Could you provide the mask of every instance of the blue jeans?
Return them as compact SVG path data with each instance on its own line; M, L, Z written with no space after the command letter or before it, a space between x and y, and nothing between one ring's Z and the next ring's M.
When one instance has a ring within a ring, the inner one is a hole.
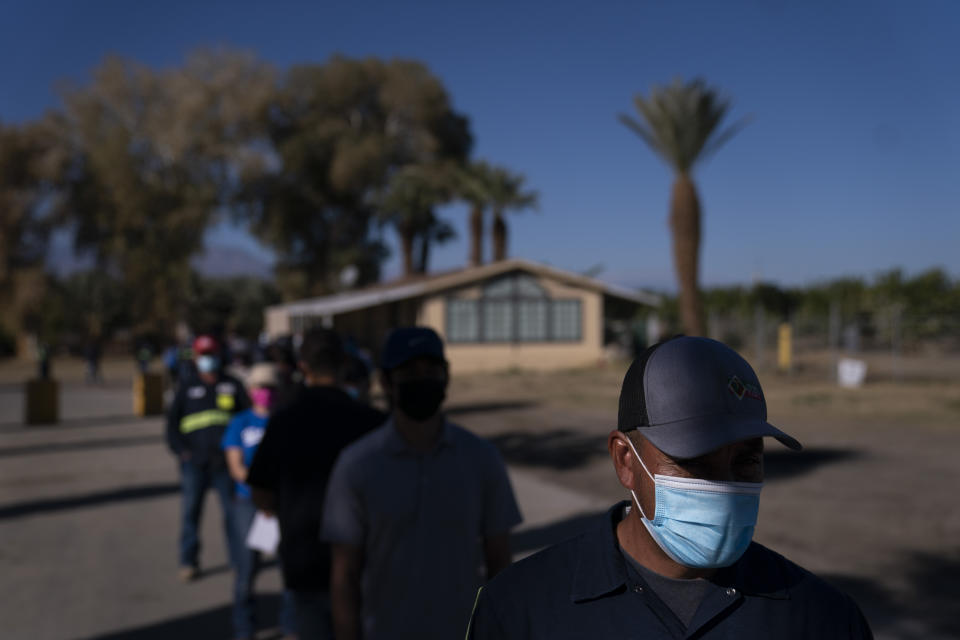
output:
M329 592L293 591L298 640L331 640L333 636Z
M238 495L235 499L233 509L234 532L233 537L236 547L233 553L235 564L235 573L233 618L234 636L238 638L253 638L256 628L256 614L254 588L254 582L260 567L260 553L246 546L246 539L256 513L256 508L249 498ZM279 624L284 634L295 634L294 605L292 594L284 589L281 604Z
M223 512L223 523L230 563L234 564L233 552L236 547L233 543L232 510L233 482L224 463L208 461L200 465L190 461L181 461L181 482L182 494L181 529L179 551L180 567L199 567L200 542L199 537L199 526L206 491L211 486L216 489Z

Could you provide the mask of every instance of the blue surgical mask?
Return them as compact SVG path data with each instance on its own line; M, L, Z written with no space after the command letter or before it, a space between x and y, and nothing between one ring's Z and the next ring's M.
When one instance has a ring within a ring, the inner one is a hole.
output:
M201 355L197 357L196 363L198 371L202 373L212 373L216 371L219 365L219 361L216 356L206 355Z
M629 437L631 447L644 470L654 483L656 503L654 518L650 520L644 512L635 492L630 491L642 516L641 520L653 539L664 552L677 563L691 568L717 568L732 565L744 554L752 539L758 515L760 495L763 483L741 482L722 482L699 479L650 474Z

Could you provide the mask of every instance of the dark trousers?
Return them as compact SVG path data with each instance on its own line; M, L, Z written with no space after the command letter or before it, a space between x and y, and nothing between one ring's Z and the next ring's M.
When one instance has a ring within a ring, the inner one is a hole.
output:
M233 541L232 510L233 482L224 464L209 462L201 464L188 461L181 463L181 483L182 495L181 528L179 551L179 561L181 566L198 567L200 550L199 527L205 495L208 488L213 487L217 492L223 512L223 524L231 566L234 564L233 552L235 548Z
M295 605L295 609L298 640L331 640L333 636L329 592L292 591Z
M233 620L235 638L253 638L256 628L256 613L254 587L255 579L260 567L260 553L246 546L246 539L256 513L256 508L248 497L238 496L234 500L233 513L234 530L233 537L236 547L233 553L235 569ZM285 634L295 634L294 604L292 594L285 589L282 596L279 625Z

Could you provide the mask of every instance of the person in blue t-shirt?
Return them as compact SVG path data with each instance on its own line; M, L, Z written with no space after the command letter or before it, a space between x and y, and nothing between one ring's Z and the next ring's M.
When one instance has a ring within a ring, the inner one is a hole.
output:
M256 626L255 615L254 580L259 569L260 553L246 546L246 539L256 513L256 508L252 501L250 488L245 481L256 450L266 430L271 408L276 398L277 373L273 363L261 363L253 366L247 379L247 384L252 403L252 408L236 415L229 424L224 434L221 445L224 451L230 474L236 485L234 504L234 538L236 547L233 551L236 575L235 579L233 621L235 638L254 638ZM293 623L292 598L288 592L284 591L280 616L280 624L285 634L294 635Z

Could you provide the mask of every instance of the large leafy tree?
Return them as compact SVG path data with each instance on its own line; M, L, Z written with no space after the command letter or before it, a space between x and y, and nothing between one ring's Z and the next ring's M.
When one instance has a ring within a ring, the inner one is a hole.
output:
M401 183L410 181L403 174L391 185L394 176L408 165L429 165L444 161L461 161L468 153L472 143L466 118L454 111L442 83L420 63L406 60L354 59L336 57L324 64L295 66L285 75L278 97L266 116L270 151L243 170L245 210L254 232L278 252L278 279L285 298L325 294L340 288L339 274L348 267L356 268L358 286L376 280L387 251L373 232L375 221L389 219L395 222L410 217L393 215L412 206L397 207ZM400 231L402 237L420 236L432 239L419 220L411 232ZM395 190L392 212L381 209L385 193ZM413 270L412 243L407 262Z
M273 87L272 71L246 54L223 52L200 52L189 58L183 67L160 72L117 58L108 58L95 70L90 84L64 88L60 128L69 148L69 162L60 182L64 196L61 215L75 230L75 248L81 253L93 256L97 269L107 271L124 285L135 331L169 335L182 315L191 272L190 259L202 249L204 234L237 182L232 169L236 156L254 134Z
M701 205L692 176L695 166L735 135L746 122L742 120L725 129L721 127L729 111L730 103L699 78L686 83L678 79L668 86L654 86L648 96L636 95L633 102L640 119L624 114L619 115L621 122L637 134L674 171L675 177L671 195L669 221L672 234L674 263L678 279L681 322L688 335L704 335L704 323L698 283L701 234Z
M492 239L493 249L493 261L501 261L507 258L508 232L504 214L509 210L517 211L538 206L538 192L525 189L525 177L501 167L493 167L489 172L486 184L488 191L490 205L493 211Z
M65 157L55 131L47 120L20 126L0 125L0 322L8 331L16 332L21 330L30 307L38 304L43 294L42 272L53 221L51 214L56 202L55 181Z

